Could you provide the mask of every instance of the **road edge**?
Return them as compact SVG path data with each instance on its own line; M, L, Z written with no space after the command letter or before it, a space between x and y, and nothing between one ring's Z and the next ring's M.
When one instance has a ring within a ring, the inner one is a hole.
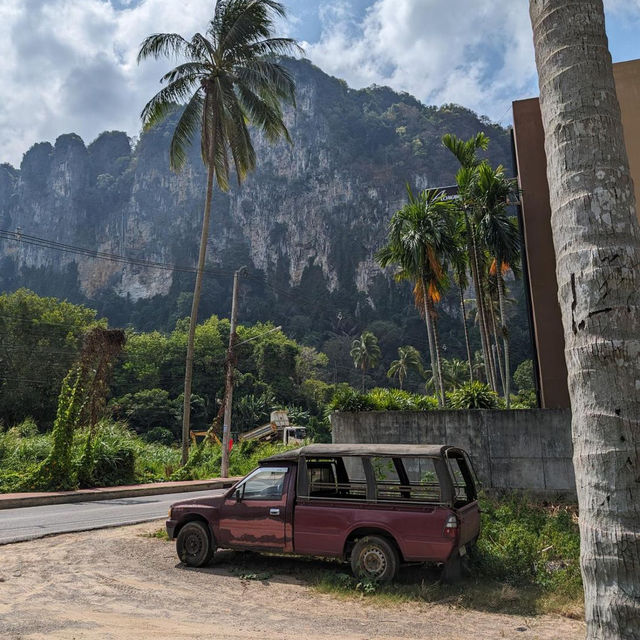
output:
M106 500L131 497L209 490L232 487L240 478L234 477L233 478L159 483L118 487L106 487L64 492L9 494L0 494L0 510L7 509L89 501Z

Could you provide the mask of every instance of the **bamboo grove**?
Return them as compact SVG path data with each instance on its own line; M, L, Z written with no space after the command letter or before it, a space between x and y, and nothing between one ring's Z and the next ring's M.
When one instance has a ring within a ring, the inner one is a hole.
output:
M455 286L459 295L461 318L463 323L470 381L481 378L497 393L502 393L509 408L511 369L507 320L507 278L519 276L520 258L520 237L516 219L509 211L519 198L516 180L506 177L503 166L494 168L478 155L488 148L489 138L482 132L466 141L450 134L443 136L442 143L456 158L460 165L456 178L457 195L452 197L442 190L427 189L417 194L407 185L407 203L393 215L389 223L387 243L376 255L381 267L394 267L397 281L409 281L413 286L414 302L425 321L432 378L440 407L446 406L442 350L438 327L438 304L449 289ZM475 325L480 337L482 362L480 367L475 363L470 344L469 317L475 317ZM466 291L473 291L474 299L465 298Z

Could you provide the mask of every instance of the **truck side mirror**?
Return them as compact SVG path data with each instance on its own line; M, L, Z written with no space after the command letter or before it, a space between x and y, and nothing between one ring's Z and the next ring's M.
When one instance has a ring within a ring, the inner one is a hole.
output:
M237 489L234 493L234 497L237 502L238 502L242 501L244 490L244 484L243 486Z

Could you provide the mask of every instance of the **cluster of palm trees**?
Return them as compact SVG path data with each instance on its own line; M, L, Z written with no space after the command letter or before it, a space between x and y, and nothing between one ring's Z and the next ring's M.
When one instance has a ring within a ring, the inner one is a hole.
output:
M516 220L509 212L509 206L516 202L518 191L515 180L506 177L503 167L494 168L477 154L487 148L489 139L483 132L465 141L448 133L443 138L443 144L458 160L460 167L456 175L457 195L452 197L442 190L428 189L415 195L407 185L408 203L393 215L389 224L387 243L377 254L378 263L384 267L392 266L396 268L395 278L399 281L408 280L413 283L414 302L426 321L431 369L440 406L445 406L445 379L441 345L439 340L437 304L453 284L458 288L466 346L469 376L471 382L480 375L494 391L503 393L508 407L510 394L510 365L509 342L506 318L506 294L505 277L508 272L518 275L520 259L519 233ZM482 350L482 369L474 366L467 323L465 292L471 283L475 294L476 316Z

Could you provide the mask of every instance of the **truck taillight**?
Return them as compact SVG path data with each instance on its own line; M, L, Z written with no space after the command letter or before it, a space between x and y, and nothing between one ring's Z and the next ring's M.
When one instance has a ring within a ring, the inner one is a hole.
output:
M443 536L450 538L456 538L458 534L458 521L456 515L450 515L447 520L443 532Z

